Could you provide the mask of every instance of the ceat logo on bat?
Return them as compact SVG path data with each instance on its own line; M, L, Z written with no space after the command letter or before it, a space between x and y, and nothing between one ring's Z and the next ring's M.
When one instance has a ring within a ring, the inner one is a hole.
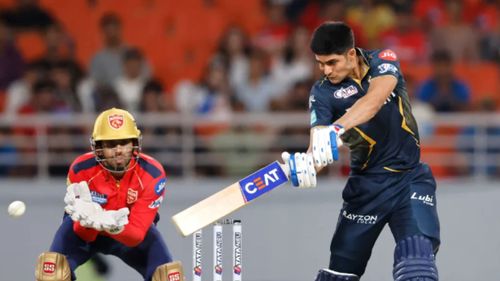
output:
M239 181L240 188L244 196L246 203L254 199L284 183L288 181L288 180L278 162L274 162L269 165L254 173Z
M124 116L120 114L115 114L108 116L108 122L111 127L115 129L118 129L122 127L124 123Z
M379 55L378 55L380 59L388 60L391 61L395 61L397 60L397 56L393 51L389 49L386 49L381 52L380 51Z
M169 273L167 277L168 277L168 281L181 281L181 277L180 272L171 272L173 273Z
M43 272L46 273L50 274L54 273L56 268L56 264L52 262L44 262L43 267Z

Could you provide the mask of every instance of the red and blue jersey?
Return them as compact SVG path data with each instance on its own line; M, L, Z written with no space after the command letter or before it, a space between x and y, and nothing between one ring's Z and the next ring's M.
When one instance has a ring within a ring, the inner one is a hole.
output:
M126 207L130 209L129 222L121 233L113 235L90 228L82 227L79 222L75 222L73 228L76 234L85 241L94 241L98 235L102 235L109 236L127 246L132 247L137 245L142 242L148 230L153 223L157 215L158 209L164 198L166 179L165 171L160 163L151 157L141 153L137 160L132 159L130 164L133 168L125 172L123 176L120 180L116 180L109 171L105 169L97 162L93 153L89 152L78 157L71 165L68 175L68 184L77 183L83 181L87 182L91 193L93 202L100 204L106 210L117 210L121 208Z

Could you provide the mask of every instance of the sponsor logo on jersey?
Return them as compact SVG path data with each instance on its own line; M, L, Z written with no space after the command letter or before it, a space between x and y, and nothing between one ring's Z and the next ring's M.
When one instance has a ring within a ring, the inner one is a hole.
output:
M102 194L92 190L90 191L91 195L92 201L101 205L103 205L107 203L108 202L106 194Z
M131 204L138 200L138 191L131 188L128 188L127 195L127 204Z
M411 194L411 199L421 201L421 203L431 206L434 206L434 196L431 196L427 194L425 195L418 195L417 192L413 192L412 196Z
M155 200L148 206L150 209L154 209L159 207L161 204L163 200L163 196L161 196Z
M334 92L334 97L338 99L344 98L342 99L344 99L349 97L358 93L358 89L353 85L350 86L346 88L342 88Z
M342 213L343 217L356 223L361 224L375 224L378 218L378 216L374 215L362 215L350 213L348 213L345 209Z
M175 272L168 273L167 278L168 276L168 281L183 281L181 280L181 276L180 272L177 271Z
M52 262L44 262L43 265L43 272L49 274L51 274L55 272L56 268L56 264Z
M284 183L288 181L288 179L284 173L278 162L276 161L256 172L239 181L240 188L244 197L246 202L248 202L254 199Z
M123 126L124 122L124 115L120 114L115 114L108 116L108 122L111 127L115 129L119 129Z
M398 71L397 67L392 64L388 63L384 63L379 65L378 66L378 72L381 74L389 72L395 73L394 74L398 72Z
M384 49L386 50L381 51L378 56L379 58L384 60L395 61L397 60L397 56L393 51L389 49Z
M157 195L161 195L163 192L165 188L166 182L167 181L166 178L164 178L159 181L158 182L155 187L155 192Z

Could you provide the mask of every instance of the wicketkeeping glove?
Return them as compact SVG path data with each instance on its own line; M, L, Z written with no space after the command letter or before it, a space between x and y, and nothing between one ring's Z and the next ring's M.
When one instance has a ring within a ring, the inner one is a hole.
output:
M287 152L282 152L282 158L285 164L285 171L290 179L293 185L300 188L308 188L315 187L317 183L316 176L316 171L313 162L313 156L309 153L296 153L291 155Z
M345 131L343 127L337 124L334 124L329 126L320 126L313 128L312 133L312 153L314 160L315 166L319 168L327 166L329 164L333 163L334 160L338 160L338 148L343 144L340 137Z
M64 202L68 205L73 205L76 199L81 199L84 201L88 202L92 202L92 200L89 188L87 182L83 181L82 181L78 183L74 183L70 184L67 188L67 191L64 198Z

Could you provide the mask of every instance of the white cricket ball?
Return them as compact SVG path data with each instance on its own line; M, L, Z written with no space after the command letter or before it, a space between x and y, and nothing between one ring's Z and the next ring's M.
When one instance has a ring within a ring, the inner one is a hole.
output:
M8 214L12 217L16 218L21 216L25 213L26 207L25 203L21 201L13 201L8 207Z

